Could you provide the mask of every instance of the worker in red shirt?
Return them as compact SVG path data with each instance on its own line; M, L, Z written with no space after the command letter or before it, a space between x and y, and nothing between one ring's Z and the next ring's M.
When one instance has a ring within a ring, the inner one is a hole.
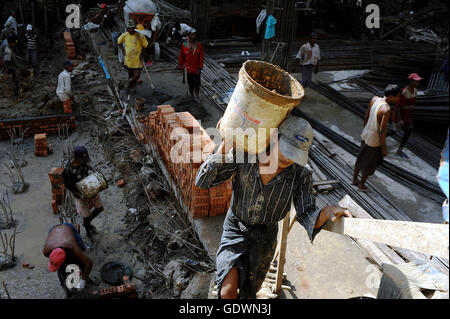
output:
M204 51L201 43L197 42L197 37L195 29L191 29L188 34L188 40L183 43L181 47L179 58L179 68L184 71L187 75L187 82L189 86L189 91L192 97L198 102L200 101L199 95L200 91L201 77L201 71L203 67L204 63Z
M408 76L409 84L403 89L398 103L392 113L391 119L394 124L394 129L403 128L404 134L402 138L398 149L396 155L406 158L408 157L404 152L403 154L403 149L407 142L412 132L413 128L413 110L416 103L417 89L422 79L417 73L413 73Z

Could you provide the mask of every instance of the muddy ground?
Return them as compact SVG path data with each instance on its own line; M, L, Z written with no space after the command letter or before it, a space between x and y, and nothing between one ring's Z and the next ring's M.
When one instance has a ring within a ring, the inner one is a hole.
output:
M180 214L176 202L150 157L137 142L127 124L114 110L111 97L107 94L105 82L94 57L88 54L86 58L78 61L79 67L75 69L72 85L76 100L83 110L75 131L66 139L50 136L47 141L54 146L54 153L46 158L34 157L34 139L26 138L22 146L27 164L22 171L29 188L24 194L10 194L11 204L19 233L16 238L16 266L0 272L0 283L5 282L10 298L63 298L64 294L55 274L48 272L47 267L48 259L41 254L49 228L59 222L58 216L53 214L51 206L51 186L47 175L52 167L59 167L64 163L63 156L64 144L85 145L89 151L93 166L102 172L108 180L109 188L101 193L106 212L101 214L93 223L99 231L92 242L87 238L83 227L81 233L88 247L87 253L95 264L90 276L93 282L82 297L86 297L91 292L110 285L103 281L100 272L101 266L107 262L116 261L124 263L133 269L132 281L137 285L138 298L176 298L182 296L186 298L207 297L212 266L187 219ZM36 106L36 96L46 93L50 100L55 99L54 89L64 56L60 54L51 59L48 74L40 75L31 81L32 87L19 98L2 100L1 118L8 118L44 115L42 105ZM0 152L0 177L2 190L9 184L8 171L3 165L9 155ZM154 104L147 101L146 106L151 109L174 97L157 93L152 95ZM202 272L198 273L183 266L186 261L203 262ZM118 188L116 182L122 178L127 182L125 188ZM34 264L34 269L22 268L22 263ZM0 141L2 147L7 148L10 141ZM56 105L52 114L60 113L61 109ZM64 52L60 41L58 52ZM12 233L10 229L1 231L7 234ZM1 295L5 297L5 290L1 288ZM77 222L81 224L81 217L76 217ZM80 111L76 109L77 116Z

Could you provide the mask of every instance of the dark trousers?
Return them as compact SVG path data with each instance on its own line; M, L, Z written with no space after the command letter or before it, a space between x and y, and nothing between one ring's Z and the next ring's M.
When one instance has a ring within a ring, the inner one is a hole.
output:
M307 65L302 65L301 68L302 78L301 83L304 88L308 87L309 85L312 81L313 67L315 67L311 64Z

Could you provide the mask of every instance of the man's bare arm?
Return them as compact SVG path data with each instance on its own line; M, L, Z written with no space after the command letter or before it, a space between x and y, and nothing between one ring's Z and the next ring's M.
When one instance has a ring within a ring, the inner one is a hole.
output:
M387 154L386 141L386 137L388 125L391 113L391 111L389 107L387 107L387 109L383 111L383 115L380 127L380 140L382 147L383 152L383 156L386 156Z
M81 275L83 280L87 280L92 269L93 263L91 259L82 251L77 247L73 249L73 253L76 258L83 264L83 268L81 272Z

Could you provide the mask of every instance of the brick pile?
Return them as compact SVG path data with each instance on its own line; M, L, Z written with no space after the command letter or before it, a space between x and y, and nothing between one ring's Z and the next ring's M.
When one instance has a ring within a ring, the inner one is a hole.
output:
M4 119L0 120L0 140L5 139L9 139L8 131L9 129L20 128L24 130L27 128L28 129L25 133L25 137L29 136L33 136L36 134L45 133L48 135L54 135L58 134L58 125L61 124L66 123L69 125L69 129L72 130L76 128L76 117L68 115L53 115L51 116L46 116L31 118L8 119Z
M146 136L146 140L153 140L164 162L169 173L177 185L185 204L193 218L199 218L209 216L215 216L227 213L230 204L232 192L231 180L219 186L206 190L195 187L195 178L199 168L208 155L212 154L215 148L215 144L197 120L188 112L180 112L176 113L173 107L169 105L159 105L156 111L150 113L147 118L142 120L144 124L144 132ZM173 155L183 156L183 160L173 161Z
M42 133L40 134L36 134L34 135L35 149L35 155L41 157L47 157L49 153L49 148L47 144L47 137L46 133Z
M76 54L75 45L71 36L71 33L69 32L64 32L63 35L64 39L64 43L66 51L67 56L69 59L73 59L76 58Z
M58 205L62 205L63 204L66 193L66 189L63 183L63 174L62 176L64 169L62 168L52 168L50 172L48 173L50 180L52 192L52 207L54 214L58 214L59 210Z
M123 285L110 287L108 288L104 288L98 291L95 291L92 293L93 297L101 299L136 299L137 297L135 284L130 281L128 276L123 276Z

